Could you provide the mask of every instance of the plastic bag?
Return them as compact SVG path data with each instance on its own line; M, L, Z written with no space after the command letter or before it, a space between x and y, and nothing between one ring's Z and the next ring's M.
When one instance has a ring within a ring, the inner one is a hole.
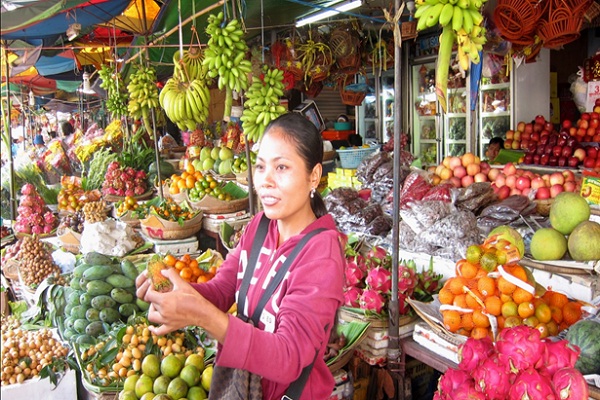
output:
M583 78L584 70L580 67L576 75L571 75L569 78L570 83L571 81L570 90L573 96L573 100L578 109L582 113L586 111L587 89L588 86L585 82Z
M408 203L411 202L422 199L432 186L429 179L429 175L424 171L420 170L416 170L411 172L406 178L403 184L400 194L400 198L399 200L401 209L408 207Z

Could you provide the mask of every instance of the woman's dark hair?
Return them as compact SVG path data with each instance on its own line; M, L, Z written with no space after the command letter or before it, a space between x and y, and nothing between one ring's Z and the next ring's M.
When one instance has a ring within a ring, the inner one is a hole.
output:
M56 131L52 130L53 131L49 131L48 134L50 138L56 138L57 136L57 135Z
M70 122L68 121L63 121L61 124L61 129L64 136L68 136L74 133L74 129Z
M294 113L287 113L277 118L268 125L265 131L266 135L272 128L277 128L281 129L282 133L293 140L295 144L299 154L303 159L308 172L310 173L317 164L322 164L323 156L323 141L320 133L313 123L300 114ZM318 218L328 213L326 206L318 191L315 190L315 195L310 200L311 207L317 218Z
M495 144L499 144L500 148L500 149L504 148L504 140L500 137L494 137L489 141L489 145Z

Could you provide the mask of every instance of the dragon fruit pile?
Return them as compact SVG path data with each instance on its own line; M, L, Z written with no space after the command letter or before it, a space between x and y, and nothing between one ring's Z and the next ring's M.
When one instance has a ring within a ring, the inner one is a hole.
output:
M579 355L579 348L573 346L566 340L541 339L540 333L537 329L523 325L501 330L495 345L489 337L482 339L468 338L460 350L458 369L448 369L438 382L438 390L434 396L434 400L461 400L465 399L482 400L525 400L536 399L545 400L588 399L589 388L582 374L574 367Z
M392 289L391 257L386 250L378 246L373 246L365 256L359 253L350 246L346 246L346 263L344 297L346 306L362 308L366 313L381 314L386 312ZM405 300L409 297L425 301L437 292L441 275L435 275L432 264L428 270L417 272L415 262L411 260L406 262L401 262L398 269L398 282L399 312L401 316L409 313L410 308Z
M104 195L127 196L138 196L143 194L148 190L147 175L145 171L137 170L130 167L122 167L117 161L113 161L108 166L104 181L102 187L102 192Z
M13 228L16 232L28 234L47 234L52 232L58 225L58 221L56 217L47 206L45 202L31 183L27 183L22 187L19 205L17 210L18 214Z

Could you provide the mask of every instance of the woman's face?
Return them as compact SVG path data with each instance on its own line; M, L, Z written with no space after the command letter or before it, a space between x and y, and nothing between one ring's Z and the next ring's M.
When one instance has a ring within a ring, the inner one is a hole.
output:
M486 154L489 160L493 160L497 157L500 150L500 146L498 143L494 143L489 145L487 150Z
M305 162L299 154L293 140L286 138L279 128L274 127L264 136L257 155L256 169L253 176L257 194L263 206L264 211L268 218L292 223L313 215L310 203L310 191L317 186L320 178L320 165L315 166L311 174L307 172Z

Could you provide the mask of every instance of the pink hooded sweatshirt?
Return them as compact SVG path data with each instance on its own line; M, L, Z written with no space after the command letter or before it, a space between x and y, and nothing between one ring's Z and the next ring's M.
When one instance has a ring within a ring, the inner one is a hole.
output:
M312 362L318 349L315 363L300 400L329 399L334 387L334 380L323 358L338 309L343 303L343 287L345 260L340 242L340 234L331 215L325 215L315 221L299 234L291 238L277 248L278 236L277 221L270 221L268 233L262 246L248 293L244 315L251 315L268 283L287 256L304 235L314 229L322 227L328 229L313 237L297 256L286 276L261 314L258 329L234 316L230 316L230 322L223 346L218 347L216 365L243 369L262 376L263 399L281 399L289 385L299 377L303 368ZM236 249L230 253L214 278L206 283L193 285L201 294L223 311L227 311L237 299L239 288L262 213L258 213L248 225Z

